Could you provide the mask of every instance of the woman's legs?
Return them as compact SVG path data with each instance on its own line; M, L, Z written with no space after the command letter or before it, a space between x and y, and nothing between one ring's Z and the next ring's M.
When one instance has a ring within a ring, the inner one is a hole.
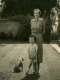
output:
M37 65L37 70L39 71L37 71L39 74L40 66L40 62L38 60Z
M38 72L38 66L37 62L34 62L33 65L33 73L37 74Z

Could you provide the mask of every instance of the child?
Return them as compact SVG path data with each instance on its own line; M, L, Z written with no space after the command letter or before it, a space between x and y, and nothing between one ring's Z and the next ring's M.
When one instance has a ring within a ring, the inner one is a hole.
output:
M27 74L28 74L31 67L33 64L33 73L36 74L37 72L37 53L38 47L36 43L35 44L36 40L36 37L32 35L32 36L29 37L30 46L29 46L28 50L28 54L30 61L29 68L27 72Z

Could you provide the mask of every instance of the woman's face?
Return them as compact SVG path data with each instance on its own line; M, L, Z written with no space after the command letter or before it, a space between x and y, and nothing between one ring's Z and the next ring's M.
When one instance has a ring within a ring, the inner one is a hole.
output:
M39 12L34 12L34 17L37 18L39 17Z

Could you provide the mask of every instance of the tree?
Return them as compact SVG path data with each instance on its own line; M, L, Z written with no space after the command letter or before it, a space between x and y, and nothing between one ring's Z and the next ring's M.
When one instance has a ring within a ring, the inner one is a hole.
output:
M56 0L3 0L1 1L5 2L5 6L3 12L4 17L5 16L9 16L21 14L26 14L31 12L33 10L31 9L38 8L42 9L43 7L43 9L48 8L50 9L51 7L56 5Z

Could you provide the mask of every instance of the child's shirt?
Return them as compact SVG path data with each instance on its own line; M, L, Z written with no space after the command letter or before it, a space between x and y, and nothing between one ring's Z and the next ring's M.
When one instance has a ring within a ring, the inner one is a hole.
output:
M38 48L37 44L33 43L35 44L30 44L28 49L29 59L34 61L35 63L37 60L37 52Z

